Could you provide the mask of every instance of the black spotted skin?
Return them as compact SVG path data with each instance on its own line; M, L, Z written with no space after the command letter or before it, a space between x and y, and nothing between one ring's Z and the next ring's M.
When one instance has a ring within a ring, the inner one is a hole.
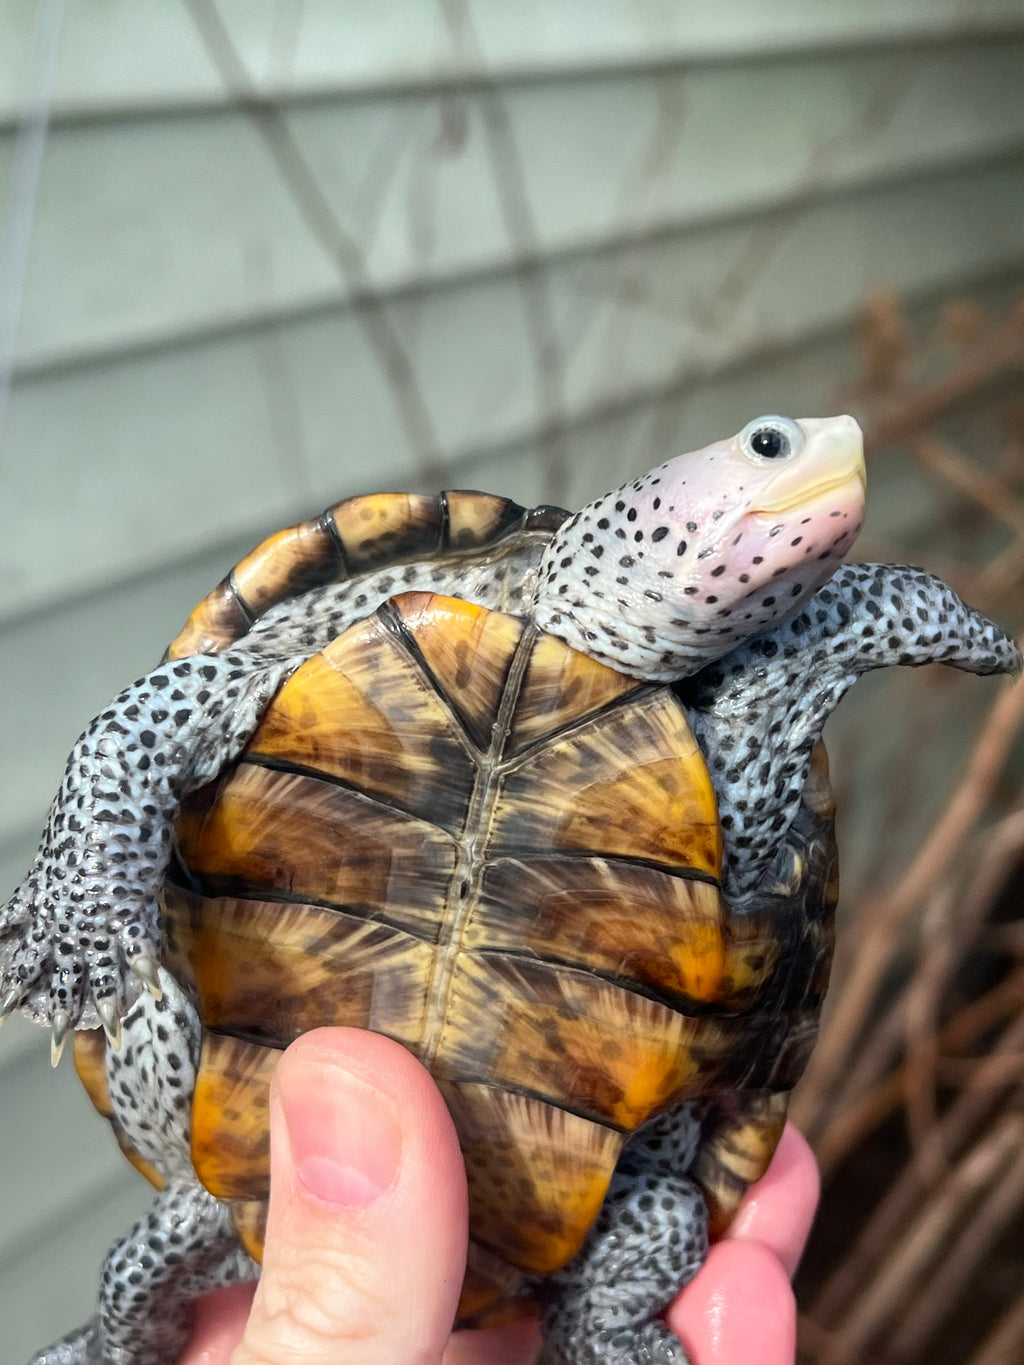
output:
M860 675L885 666L920 666L934 661L980 675L1010 673L1020 670L1020 653L1015 642L933 576L910 566L842 565L810 602L770 631L749 641L678 688L695 732L709 760L727 846L722 884L732 897L751 892L760 873L752 852L773 846L792 823L804 784L809 758L825 720Z
M51 1018L58 1045L71 1025L116 1025L105 1004L115 1002L117 1016L141 988L142 980L125 972L138 957L156 963L160 957L156 891L167 865L178 806L184 793L211 779L241 749L275 690L301 660L281 660L255 668L250 658L232 651L166 663L120 694L81 737L72 752L34 864L0 916L0 959L8 981L23 984L22 1006L31 1016ZM167 725L173 725L177 746L167 749ZM24 933L21 942L11 936L16 929Z
M690 674L806 601L853 545L863 519L863 475L859 429L850 417L801 421L803 444L779 464L758 458L745 448L744 435L707 447L700 462L671 460L590 504L565 523L543 561L535 617L544 628L596 659L650 680L671 681Z
M626 1148L600 1214L577 1258L542 1291L544 1347L539 1365L678 1365L692 1365L677 1336L652 1311L652 1305L664 1306L698 1272L708 1251L707 1212L700 1185L688 1175L701 1135L700 1115L688 1104L655 1122L650 1131L640 1133Z

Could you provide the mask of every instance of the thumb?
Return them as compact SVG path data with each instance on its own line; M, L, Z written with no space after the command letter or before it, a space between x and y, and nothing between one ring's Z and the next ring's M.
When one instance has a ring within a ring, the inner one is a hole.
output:
M263 1272L243 1339L232 1358L232 1365L372 1365L388 1360L428 1365L439 1362L450 1332L463 1277L467 1224L465 1174L455 1132L443 1100L426 1071L402 1046L380 1036L351 1029L322 1029L303 1035L285 1052L275 1075L271 1098L271 1191Z

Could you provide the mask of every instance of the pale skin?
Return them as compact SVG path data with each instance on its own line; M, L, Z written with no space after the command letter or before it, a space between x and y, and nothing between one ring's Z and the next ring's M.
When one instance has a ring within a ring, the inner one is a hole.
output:
M179 1365L377 1365L382 1359L412 1365L528 1365L537 1353L537 1331L529 1322L499 1331L449 1333L461 1284L466 1242L466 1189L458 1142L444 1103L426 1072L404 1049L382 1037L350 1029L321 1029L303 1036L282 1056L272 1093L272 1190L263 1275L258 1288L246 1284L208 1297L198 1308L193 1338ZM792 1365L795 1351L795 1305L789 1280L802 1252L817 1202L819 1175L805 1140L790 1126L764 1179L750 1189L728 1238L713 1247L701 1272L672 1304L667 1317L698 1365L749 1365L755 1348L758 1365Z

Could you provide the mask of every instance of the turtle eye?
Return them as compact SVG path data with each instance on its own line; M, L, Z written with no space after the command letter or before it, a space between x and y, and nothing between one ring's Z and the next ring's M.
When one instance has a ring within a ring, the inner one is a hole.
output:
M744 428L739 437L740 445L745 454L760 463L784 460L798 453L804 443L804 434L799 425L787 417L776 415L767 415L756 418Z

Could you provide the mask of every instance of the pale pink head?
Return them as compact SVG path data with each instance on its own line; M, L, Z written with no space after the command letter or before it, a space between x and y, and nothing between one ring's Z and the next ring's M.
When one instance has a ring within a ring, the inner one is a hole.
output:
M863 521L865 478L861 430L853 417L791 419L769 415L753 420L738 435L669 461L590 504L566 523L545 554L534 613L541 626L581 650L638 677L666 681L690 674L802 604L831 575L854 541Z

